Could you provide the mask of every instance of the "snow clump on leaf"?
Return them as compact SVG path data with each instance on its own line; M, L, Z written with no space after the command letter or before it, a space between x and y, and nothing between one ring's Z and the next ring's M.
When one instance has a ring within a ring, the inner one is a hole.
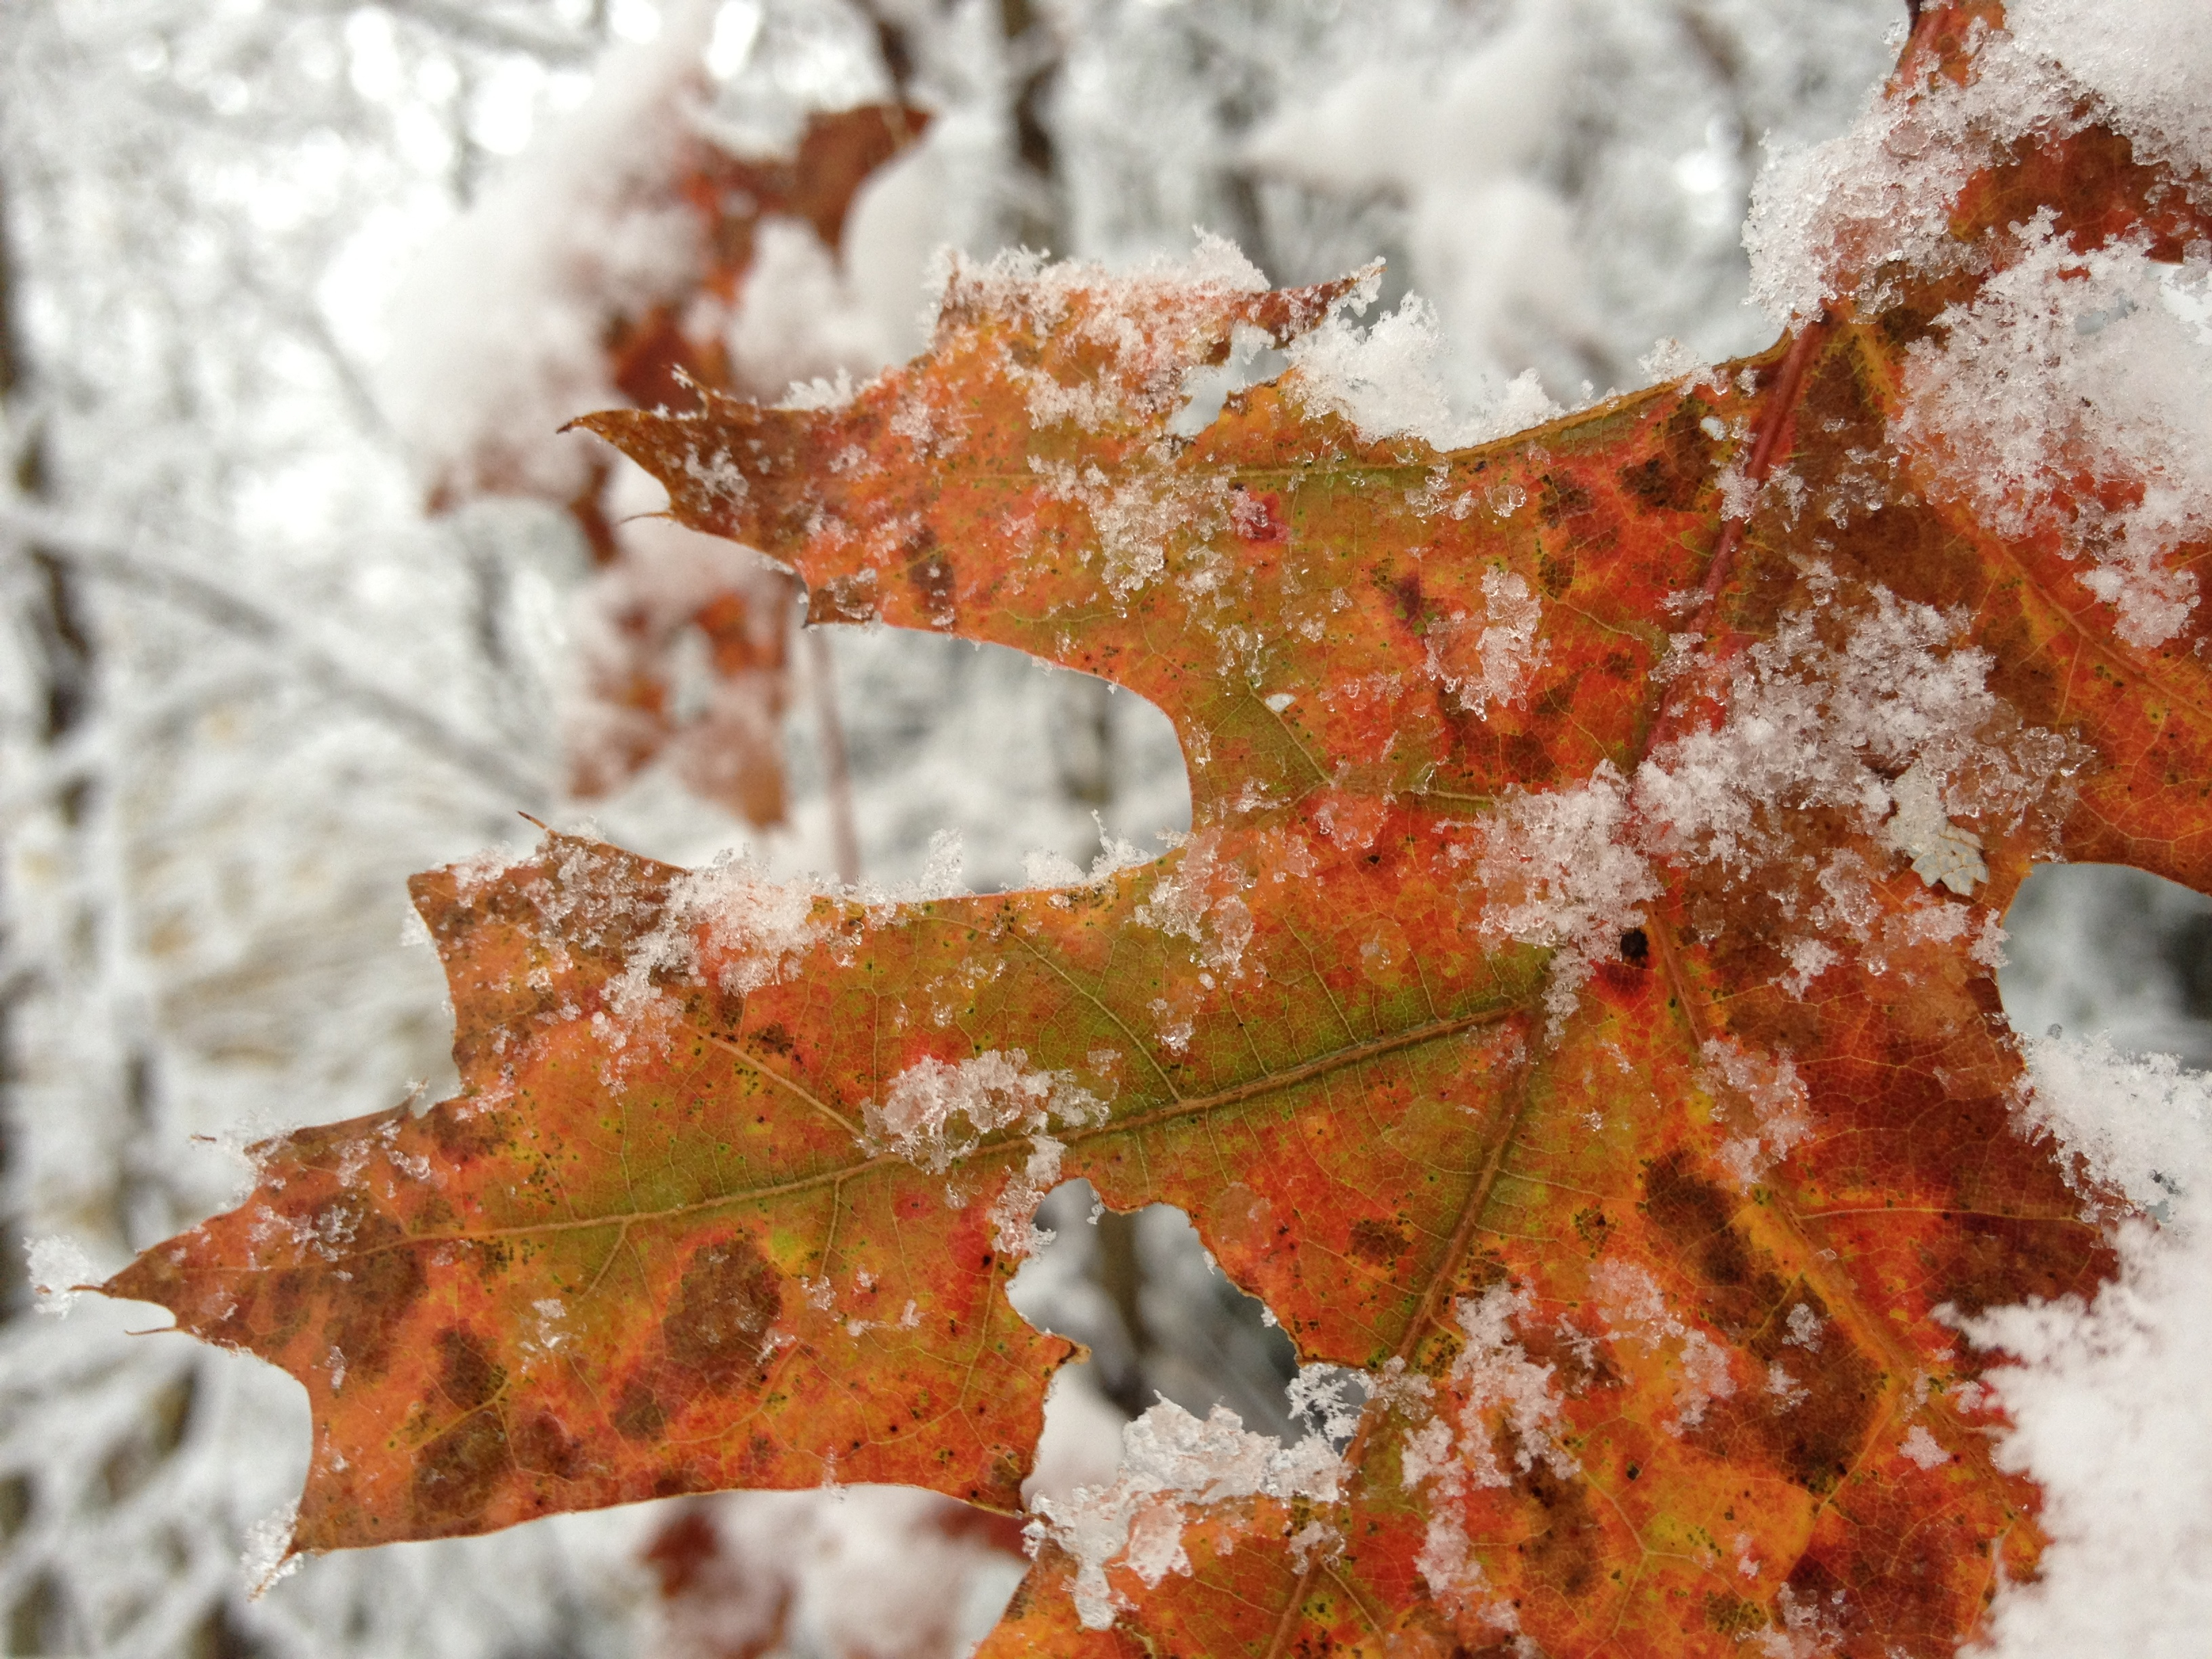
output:
M2212 264L2201 247L2182 265L2154 263L2142 238L2076 253L2045 210L2017 232L2019 262L1987 279L1971 304L1948 308L1936 319L1942 341L1917 341L1906 354L1898 439L1929 465L1933 493L1968 504L1991 526L2013 537L2055 532L2068 556L2087 562L2081 585L2115 609L2117 633L2146 649L2166 643L2185 628L2197 595L2195 574L2172 566L2172 549L2212 534L2212 404L2203 391L2212 373Z
M1109 1487L1079 1489L1064 1503L1040 1498L1031 1535L1053 1541L1078 1561L1074 1599L1081 1622L1087 1629L1110 1629L1124 1603L1106 1579L1106 1566L1117 1560L1149 1588L1170 1574L1192 1571L1182 1534L1195 1509L1255 1497L1335 1502L1346 1470L1323 1434L1310 1434L1286 1449L1277 1438L1245 1431L1237 1413L1217 1404L1204 1421L1164 1398L1125 1428L1121 1470Z
M1024 1050L993 1051L957 1063L926 1057L892 1078L881 1103L866 1109L870 1132L897 1154L933 1172L941 1172L973 1148L979 1138L1017 1123L1039 1133L1054 1119L1064 1124L1086 1125L1104 1121L1107 1104L1076 1083L1072 1073L1031 1070ZM956 1120L965 1117L969 1130L957 1130Z
M2164 1056L2123 1056L2102 1039L2043 1038L2024 1043L2029 1070L2020 1108L2031 1122L2055 1132L2093 1181L2115 1182L2137 1202L2171 1212L2164 1225L2131 1216L2115 1229L2122 1274L2087 1304L2076 1295L1996 1309L1961 1323L1972 1342L2013 1357L1988 1372L1987 1391L2011 1423L1995 1449L1999 1467L2033 1474L2045 1494L2041 1522L2053 1540L2036 1582L2002 1585L1991 1614L1992 1650L2008 1659L2038 1659L2106 1650L2111 1632L2128 1632L2131 1652L2170 1659L2197 1652L2211 1613L2212 1422L2203 1411L2203 1378L2212 1368L2212 1329L2199 1315L2204 1284L2212 1279L2212 1083Z

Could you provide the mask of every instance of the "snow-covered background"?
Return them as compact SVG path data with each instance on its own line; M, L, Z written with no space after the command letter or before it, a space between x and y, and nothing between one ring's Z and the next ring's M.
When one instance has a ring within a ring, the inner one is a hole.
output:
M273 1370L167 1337L131 1337L132 1310L85 1300L64 1321L37 1314L17 1239L41 1239L41 1280L98 1274L235 1195L245 1140L443 1088L448 1021L431 952L410 946L405 875L532 833L516 812L580 823L561 749L592 562L563 500L592 463L561 421L611 401L604 319L688 294L698 232L654 188L684 142L761 155L789 149L812 112L899 99L933 113L927 133L862 187L836 250L798 218L763 220L744 289L698 317L750 385L872 370L915 349L938 252L1028 245L1117 264L1189 249L1194 226L1229 235L1279 283L1334 276L1380 255L1407 348L1432 346L1454 419L1569 402L1770 341L1740 235L1765 147L1799 154L1849 128L1895 55L1903 0L20 0L0 9L0 998L8 1321L0 1328L0 1643L9 1652L230 1656L940 1655L975 1639L1019 1575L1005 1542L913 1493L756 1495L558 1519L492 1537L316 1559L253 1601L242 1559L280 1539L307 1446L304 1398ZM1002 651L887 631L838 630L795 659L782 742L788 821L755 831L654 764L587 811L610 840L686 863L740 843L775 871L835 870L839 802L823 710L838 711L862 876L994 888L1188 822L1180 753L1156 709ZM2042 1360L2014 1402L2063 1543L2046 1591L2011 1594L2001 1620L2008 1654L2087 1651L2069 1632L2200 1637L2212 1547L2212 1437L2179 1383L2212 1358L2188 1260L2137 1225L2134 1277L2091 1317L2022 1312L1990 1334ZM2195 1075L2124 1059L2158 1051L2212 1064L2212 902L2127 872L2042 871L2015 906L2005 998L2047 1084L2036 1108L2098 1168L2186 1227L2212 1110ZM1175 1213L1090 1221L1086 1192L1048 1201L1060 1240L1019 1281L1024 1310L1097 1351L1056 1394L1040 1489L1110 1479L1122 1420L1162 1394L1283 1431L1288 1346L1215 1274ZM532 493L477 492L432 516L430 492L471 471ZM627 512L655 500L618 476L609 499ZM2029 8L2063 33L2080 6Z

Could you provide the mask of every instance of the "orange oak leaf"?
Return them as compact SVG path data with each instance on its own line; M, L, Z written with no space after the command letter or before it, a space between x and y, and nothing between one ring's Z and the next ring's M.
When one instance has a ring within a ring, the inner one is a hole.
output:
M929 353L830 408L605 413L586 422L658 474L680 520L790 562L819 622L874 619L1004 643L1138 690L1174 720L1192 771L1193 832L1163 859L1109 859L1073 888L925 900L772 886L739 863L688 872L562 835L520 863L459 865L414 884L453 987L461 1096L268 1143L246 1205L146 1254L106 1287L286 1367L310 1392L316 1436L296 1548L477 1531L556 1510L722 1486L891 1480L1012 1510L1064 1342L1026 1328L1004 1299L1043 1191L1080 1175L1115 1209L1172 1202L1312 1361L1364 1373L1366 1403L1292 1447L1163 1404L1132 1426L1120 1477L1039 1517L1037 1561L986 1653L1731 1654L1948 1655L2039 1554L2034 1486L1991 1460L1992 1401L1956 1321L1992 1305L2093 1290L2111 1270L2108 1194L2076 1188L2014 1123L2021 1066L1993 981L1999 919L2033 858L2124 861L2212 890L2212 702L2196 586L2207 547L2154 451L2104 441L2072 402L2033 465L1960 395L2077 288L2085 304L2205 238L2200 185L2136 152L2087 97L2022 103L1994 6L1928 9L1866 145L1874 167L1826 209L1802 321L1776 349L1488 444L1433 449L1341 318L1358 283L1276 293L1218 244L1179 271L1121 277L1014 259L954 275ZM1264 337L1293 365L1179 436L1189 374Z

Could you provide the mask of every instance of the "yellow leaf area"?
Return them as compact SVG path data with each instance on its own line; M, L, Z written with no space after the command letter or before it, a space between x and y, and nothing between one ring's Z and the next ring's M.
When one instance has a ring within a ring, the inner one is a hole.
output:
M106 1288L170 1306L182 1328L269 1357L306 1383L317 1425L298 1548L453 1534L672 1492L887 1480L1012 1510L1066 1342L1030 1331L1004 1299L1042 1191L1081 1176L1115 1208L1179 1205L1232 1280L1268 1304L1307 1359L1367 1372L1372 1395L1340 1459L1267 1484L1190 1460L1058 1513L988 1653L1608 1653L1948 1654L2039 1553L2034 1487L1990 1460L1996 1414L1954 1321L1992 1305L2095 1290L2112 1266L2094 1209L2013 1126L2020 1067L1993 982L1996 922L2033 857L2121 859L2205 888L2212 740L2201 614L2156 649L2125 644L2052 533L2002 537L1945 496L1890 440L1905 354L1971 276L1945 276L1863 319L1844 304L1769 354L1469 450L1360 434L1364 392L1333 351L1351 284L1272 295L1218 248L1182 270L1127 277L1012 261L955 275L931 351L836 406L591 417L668 486L675 516L793 564L820 621L873 619L1007 644L1139 690L1173 719L1192 769L1194 830L1180 848L1066 890L917 901L775 888L739 864L690 873L563 836L519 864L454 866L415 884L454 990L460 1097L270 1142L245 1206L145 1255ZM2028 198L2128 217L2110 135L2093 129L1974 183L2013 220ZM1176 436L1187 375L1250 343L1308 337L1288 373ZM1964 13L1929 13L1911 50L1955 52Z

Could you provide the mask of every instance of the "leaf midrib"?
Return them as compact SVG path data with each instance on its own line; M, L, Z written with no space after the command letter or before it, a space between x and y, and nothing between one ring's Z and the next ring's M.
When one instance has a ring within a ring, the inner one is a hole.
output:
M1128 1117L1058 1133L1054 1138L1071 1147L1115 1136L1138 1133L1173 1121L1221 1109L1306 1084L1324 1076L1503 1021L1522 1011L1520 1003L1507 1002L1462 1015L1426 1022L1382 1037L1332 1050L1293 1067L1261 1076L1203 1096L1187 1097ZM448 1243L474 1243L665 1222L746 1203L836 1187L870 1170L891 1165L919 1169L898 1153L887 1152L786 1182L741 1188L714 1196L654 1210L611 1211L596 1217L414 1234L383 1245L331 1258L332 1262L364 1261L397 1251ZM1026 1144L1026 1133L1002 1132L980 1139L963 1162ZM217 1273L241 1274L294 1271L300 1264L215 1268ZM751 1068L771 1081L783 1081L778 1074L747 1057Z

